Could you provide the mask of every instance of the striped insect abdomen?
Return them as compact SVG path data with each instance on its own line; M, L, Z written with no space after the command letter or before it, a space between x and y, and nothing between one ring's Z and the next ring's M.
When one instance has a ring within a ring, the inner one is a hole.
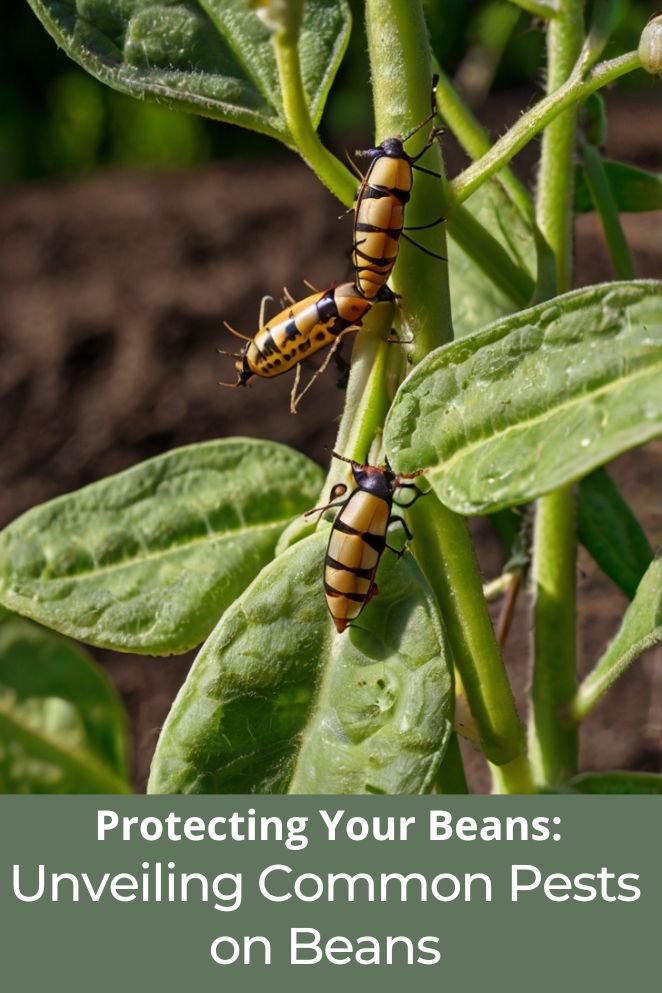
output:
M338 632L342 632L350 621L355 619L369 600L376 592L374 578L385 544L391 504L382 498L361 489L354 491L340 511L333 525L325 560L324 581L327 604Z
M389 278L397 257L400 237L404 226L404 213L412 185L412 168L404 152L401 159L382 154L374 160L359 190L355 206L353 261L357 289L367 298L373 299Z
M247 346L245 357L248 365L253 373L266 378L278 376L292 368L304 358L333 340L333 335L328 334L325 325L320 323L318 304L332 291L323 291L314 294L288 306L258 331L253 340ZM311 338L319 324L318 331L323 335L323 339L318 339L314 348Z
M246 363L252 373L267 378L277 376L291 369L299 362L335 341L339 335L350 330L360 330L361 319L370 308L371 302L358 295L353 283L345 283L324 291L315 293L301 301L290 305L260 329L253 340L248 344L245 354ZM242 363L237 364L238 372Z

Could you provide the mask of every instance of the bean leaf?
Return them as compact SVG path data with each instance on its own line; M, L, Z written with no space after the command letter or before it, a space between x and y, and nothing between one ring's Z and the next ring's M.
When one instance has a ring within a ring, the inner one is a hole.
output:
M580 540L606 575L631 599L653 558L653 554L642 527L605 468L599 468L581 480L579 488L578 511L578 532Z
M502 320L477 333L433 351L413 371L397 392L385 426L385 444L390 460L400 473L428 467L428 478L442 502L461 514L474 514L523 503L583 475L626 450L662 433L662 282L641 280L594 286L571 292Z
M517 302L495 284L473 259L451 238L448 243L450 287L454 333L456 338L465 336L518 309ZM478 189L464 204L474 218L486 228L502 246L516 266L535 277L536 246L531 228L497 181L491 180Z
M645 651L662 641L662 557L658 556L648 568L631 603L624 614L621 626L616 636L589 675L584 679L577 692L572 710L578 720L583 719L593 708L607 690L624 671Z
M576 776L564 786L563 791L590 795L597 794L624 795L658 795L662 794L662 775L651 773L624 771L614 771L602 773L586 773Z
M314 504L323 478L320 469L303 456L280 444L236 437L181 448L28 511L0 533L0 600L6 607L84 642L125 651L159 655L176 654L198 644L209 634L225 607L246 587L272 555L280 533L291 519Z
M338 636L328 616L322 588L322 565L328 530L306 537L270 563L226 614L201 650L165 724L156 750L148 791L155 793L421 793L430 789L451 732L452 676L435 601L410 554L397 561L386 552L379 569L380 594L362 612L358 626Z
M128 793L125 715L113 688L103 673L82 650L65 639L21 618L5 614L0 625L0 793Z
M617 207L620 212L631 212L650 211L662 209L662 174L650 172L628 164L610 160L603 160L604 169ZM594 203L582 169L578 169L576 175L575 198L575 210L579 213L594 211Z
M111 87L139 98L150 98L176 109L189 111L256 130L288 142L293 142L283 117L281 94L271 33L247 0L188 0L180 3L164 0L29 0L32 8L59 45L86 70ZM351 20L346 0L307 0L298 46L305 92L314 122L320 119L326 96L344 53L349 36Z

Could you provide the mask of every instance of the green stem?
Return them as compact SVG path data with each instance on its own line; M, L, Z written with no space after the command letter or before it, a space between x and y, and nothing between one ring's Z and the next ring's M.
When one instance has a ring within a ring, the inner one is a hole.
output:
M382 430L387 413L402 376L398 367L404 363L405 358L399 345L386 341L392 324L393 306L386 304L375 305L364 320L364 327L357 335L352 354L352 363L346 395L344 410L335 443L335 450L349 458L362 461L368 457L374 439Z
M576 772L578 741L576 729L564 716L576 689L576 541L575 496L573 486L566 486L538 501L534 535L532 572L535 592L532 697L532 720L530 728L530 750L536 780L543 785L558 785ZM576 136L576 109L572 106L549 123L544 133L538 182L537 213L538 224L554 255L557 275L557 293L563 293L571 286L572 244L573 160ZM548 89L552 94L563 87L581 52L583 39L583 0L559 0L559 17L550 24L548 31Z
M531 769L525 756L519 756L510 762L500 766L491 765L492 781L493 785L492 792L498 794L526 794L534 792L531 776Z
M566 109L575 106L591 94L623 75L641 67L641 61L637 52L633 51L617 58L600 63L588 73L585 79L578 73L573 73L566 82L524 114L489 151L449 183L450 193L454 200L462 202L491 176L498 172L544 128L552 122ZM555 19L550 25L550 30L559 22Z
M574 172L573 164L576 136L576 104L548 122L543 139L538 179L536 208L539 226L556 258L557 292L562 293L570 289L572 265L572 203ZM583 0L559 0L559 17L548 27L548 92L553 95L574 78L572 72L581 51L583 38Z
M366 25L374 95L377 140L404 133L430 113L430 90L433 72L427 30L420 0L366 0ZM400 248L392 282L393 289L400 295L399 305L402 327L406 336L413 338L412 359L417 363L434 348L453 339L447 266L404 240ZM442 183L418 171L407 210L407 223L416 226L448 213ZM425 233L425 247L439 255L447 256L444 225L440 224ZM440 150L436 142L424 160L425 167L444 173ZM408 154L414 154L423 147L428 134L424 128L407 146Z
M484 597L466 520L448 509L431 493L414 505L409 512L414 538L412 549L440 603L454 661L460 674L471 713L475 721L483 752L491 762L501 765L523 756L525 743L523 729L516 711L512 694L498 648Z
M489 618L466 520L448 510L431 494L410 509L415 534L414 551L436 595L448 631L453 657L465 684L468 700L487 756L497 763L506 763L523 754L524 736ZM378 138L404 132L425 116L432 72L426 28L420 0L366 0L367 35L372 73ZM447 265L406 244L401 247L393 276L394 289L401 295L398 304L405 329L414 336L413 361L419 361L431 350L452 339ZM445 210L443 185L417 172L407 218L410 224L424 223ZM426 246L439 254L446 255L443 225L432 228ZM439 148L430 151L430 168L443 172ZM421 135L418 150L426 137Z
M357 186L356 178L320 141L311 118L304 91L296 32L280 30L274 34L274 44L282 94L284 114L292 137L292 142L300 154L331 192L347 207L352 206Z
M390 0L384 3L367 0L366 12L375 105L376 142L387 136L405 133L429 113L429 96L432 72L421 68L417 87L404 67L426 62L419 54L429 52L426 29L421 10L400 0ZM375 306L364 322L368 328L374 320L379 332L372 337L362 330L357 337L352 354L352 365L344 410L336 441L336 450L359 461L365 458L382 427L394 393L405 372L403 346L385 343L389 328L384 323L384 308ZM452 331L442 334L437 329L450 327L450 305L446 270L443 266L443 279L439 277L440 264L436 259L428 283L441 288L430 314L431 333L426 323L418 337L418 326L407 303L408 299L419 300L419 289L403 259L409 246L402 244L394 276L401 298L397 301L405 338L415 338L416 360L423 357L429 349L452 337ZM435 251L445 254L444 226L440 225L427 243ZM420 198L418 176L407 212L416 210ZM433 193L439 200L442 196L439 183L435 183ZM440 153L437 149L437 167L441 167ZM403 67L400 74L394 72L394 66ZM421 146L427 137L423 133L420 138ZM408 150L412 155L416 149L408 146ZM434 203L425 210L436 209ZM332 466L329 474L336 476Z
M619 279L633 279L635 275L633 262L621 223L618 210L600 153L592 144L584 143L582 150L582 163L586 183L596 210L600 216L615 276Z
M535 591L534 663L532 685L532 722L530 738L531 759L538 784L558 786L576 773L578 740L576 727L567 715L577 687L576 677L575 642L576 553L575 496L573 486L567 486L538 501L534 533L534 556L532 574Z
M448 77L439 66L435 64L435 70L439 78L436 91L436 101L440 116L468 155L475 160L487 154L492 146L489 134L462 99ZM525 217L533 218L533 205L527 189L517 178L510 168L506 166L500 171L499 178L513 202Z

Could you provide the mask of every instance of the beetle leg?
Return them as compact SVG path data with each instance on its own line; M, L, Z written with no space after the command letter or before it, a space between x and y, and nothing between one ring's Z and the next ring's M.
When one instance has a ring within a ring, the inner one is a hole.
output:
M429 256L443 261L447 261L447 257L431 251L415 241L403 232L402 234L402 238Z
M413 506L419 498L429 494L431 491L424 492L418 489L418 487L414 484L401 483L398 489L412 489L416 491L416 495L411 500L404 504L393 499L393 503L397 506L405 508Z
M434 227L444 222L447 219L442 215L435 220L429 223L422 225L408 226L404 226L402 230L405 231L418 230L422 230Z
M392 523L400 523L405 533L408 540L413 540L413 535L409 529L406 523L402 517L398 515L393 515L389 519L388 524L389 528Z
M291 396L290 411L295 414L299 403L303 397L308 391L319 376L323 374L332 358L338 348L343 337L349 333L359 331L361 324L350 326L341 332L333 343L323 363L318 370L314 373L309 381L300 393L296 395L294 387ZM298 386L298 380L295 380L295 386ZM297 366L297 374L299 371L300 366Z
M224 321L223 323L226 329L234 335L239 338L245 341L250 342L254 339L238 331Z
M296 414L297 410L297 405L302 396L297 396L297 392L301 378L301 368L300 364L297 364L292 388L290 395L290 413Z

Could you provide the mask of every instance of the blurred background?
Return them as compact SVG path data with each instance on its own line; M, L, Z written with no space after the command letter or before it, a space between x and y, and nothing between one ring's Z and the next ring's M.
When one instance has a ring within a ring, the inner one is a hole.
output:
M224 390L216 381L231 378L231 360L215 355L216 346L233 349L221 320L247 332L255 329L261 296L302 291L304 278L319 286L345 278L351 218L339 219L340 207L296 157L271 139L125 97L96 82L56 47L24 0L6 0L0 78L0 527L33 505L182 444L228 435L254 435L284 441L324 463L343 402L332 373L325 375L294 418L288 412L289 381L257 384L250 390ZM481 119L497 136L541 95L544 42L543 25L504 0L447 0L443 5L431 0L427 5L433 50ZM660 769L662 690L651 659L645 659L621 681L617 705L611 698L593 717L585 736L584 766ZM158 730L191 659L148 660L97 652L132 715L135 785L142 790ZM660 89L641 71L628 76L607 94L609 155L649 169L661 169ZM350 48L331 93L321 128L325 142L339 154L372 144L370 93L359 0L351 0L356 17ZM587 659L596 659L626 602L583 556L581 636ZM655 544L662 540L662 520L654 480L660 445L619 460L613 471ZM577 286L612 278L598 220L586 213L577 224ZM660 276L660 233L652 214L625 216L638 276ZM622 3L623 16L604 56L636 49L640 31L655 7L648 2ZM507 649L518 686L526 685L527 618L522 605ZM503 552L487 527L476 524L482 568L488 578L500 570ZM466 160L450 136L443 138L447 171L453 175ZM535 141L515 162L522 179L534 183Z
M110 90L83 71L60 50L39 23L25 0L6 0L0 71L0 183L7 185L51 177L81 177L109 167L161 171L182 169L212 161L253 157L281 159L286 155L277 143L243 130L140 102ZM426 7L433 49L447 72L454 74L475 107L481 104L490 87L499 93L540 82L544 38L540 23L504 0L427 0ZM350 0L356 27L324 116L325 141L340 150L360 140L362 148L370 140L371 113L365 45L361 30L362 2ZM655 8L653 4L638 0L621 4L623 13L606 55L636 49L640 31ZM650 81L639 74L623 78L618 89L650 89Z

